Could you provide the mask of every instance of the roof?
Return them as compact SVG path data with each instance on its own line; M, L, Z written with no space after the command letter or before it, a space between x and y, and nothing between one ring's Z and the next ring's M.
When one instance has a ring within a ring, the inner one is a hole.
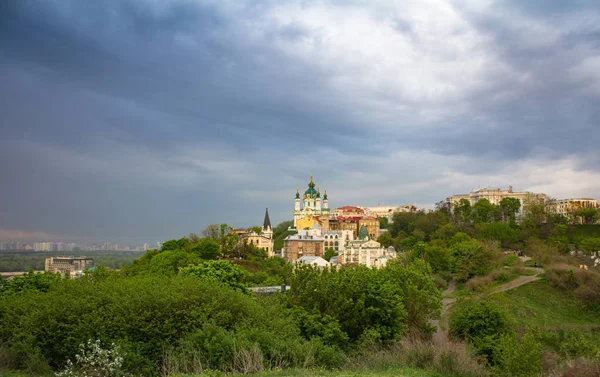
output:
M268 212L268 206L266 209L264 221L263 226L264 229L272 228Z
M321 257L315 256L303 256L294 261L294 263L308 264L312 264L331 265L328 261Z
M364 209L361 208L356 206L341 206L343 207L339 207L335 210L339 211L343 211L347 212L352 211L360 212L364 213Z

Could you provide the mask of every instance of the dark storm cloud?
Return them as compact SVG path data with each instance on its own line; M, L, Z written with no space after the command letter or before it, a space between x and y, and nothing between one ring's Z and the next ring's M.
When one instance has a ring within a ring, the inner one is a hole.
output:
M260 2L163 1L137 0L99 2L11 0L0 2L0 172L3 178L1 228L51 232L98 239L153 241L197 231L210 222L226 221L240 226L260 223L263 207L270 204L274 221L287 219L295 185L304 185L311 171L342 200L363 201L365 205L380 201L429 203L444 198L457 170L472 177L502 175L505 166L541 158L550 163L575 155L592 157L572 162L572 169L600 172L597 154L600 88L592 59L599 56L600 12L595 2L513 2L482 9L448 3L401 8L387 2L331 4Z

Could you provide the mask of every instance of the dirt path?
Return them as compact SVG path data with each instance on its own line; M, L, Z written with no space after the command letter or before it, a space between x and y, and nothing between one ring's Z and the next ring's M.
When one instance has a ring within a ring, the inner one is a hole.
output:
M431 321L431 324L437 328L436 335L439 336L447 337L448 325L448 313L450 307L457 299L448 297L446 297L455 291L456 284L453 278L447 288L442 294L442 308L440 318L440 320ZM535 271L535 275L528 275L520 276L514 280L501 285L490 291L485 293L485 295L489 295L513 289L540 279L538 275L542 274L545 271L541 268L529 267L525 267L525 269Z
M516 279L499 286L487 293L489 295L505 291L516 288L520 286L540 279L538 275L544 272L543 269L539 268L530 267L526 267L526 269L535 271L537 274L529 276L523 275L525 276L520 276Z

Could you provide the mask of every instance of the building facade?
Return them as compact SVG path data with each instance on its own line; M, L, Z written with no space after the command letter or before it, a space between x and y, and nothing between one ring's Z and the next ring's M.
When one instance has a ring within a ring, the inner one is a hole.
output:
M569 221L577 223L582 223L584 220L573 215L575 212L583 209L599 209L597 200L590 198L572 198L568 199L551 200L546 203L546 206L548 213L565 216Z
M523 192L514 192L512 186L510 186L505 190L498 188L484 188L471 191L469 194L460 194L451 196L446 199L447 203L452 207L455 203L459 203L461 199L465 199L469 201L472 206L479 200L486 199L495 205L499 205L501 200L505 198L515 198L520 201L521 205L518 216L522 216L529 201L535 201L543 204L546 200L546 194L541 193Z
M251 228L249 229L236 229L235 231L238 235L240 239L240 242L243 242L265 250L267 253L268 257L274 256L274 252L273 248L274 246L273 231L268 212L268 208L266 208L265 215L262 226L260 232L257 232Z
M299 230L297 234L291 235L285 238L284 242L283 255L287 262L292 262L304 256L320 257L324 255L324 239L321 235L321 230L316 227L309 230Z
M338 257L338 263L343 265L356 264L366 265L368 267L382 267L391 259L396 258L396 253L393 247L389 248L383 248L380 243L374 240L369 237L367 227L362 226L357 239L349 242Z
M49 271L55 273L59 273L63 276L72 278L81 277L86 269L94 266L94 259L85 257L65 256L57 256L55 257L50 257L45 259L45 271Z

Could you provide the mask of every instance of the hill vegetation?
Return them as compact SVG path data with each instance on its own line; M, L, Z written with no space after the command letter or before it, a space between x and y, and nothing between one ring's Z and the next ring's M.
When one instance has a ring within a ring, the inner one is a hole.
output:
M598 348L599 272L579 268L590 256L570 255L571 250L595 251L597 239L594 226L586 224L584 230L559 222L540 222L540 211L527 212L521 224L515 221L510 203L499 209L482 204L469 211L442 207L431 213L398 213L379 240L386 246L394 245L401 255L380 270L357 266L321 270L303 266L294 269L281 258L267 258L264 250L242 243L226 224L209 226L203 233L165 242L160 250L151 250L118 272L100 266L82 278L70 280L49 273L33 274L0 283L0 369L31 375L138 375L142 376L195 374L342 375L391 375L489 376L584 375L600 368ZM543 279L504 293L493 294L494 288L530 272L513 252L502 252L507 248L523 251L546 270ZM449 338L433 325L442 311L442 290L457 281L459 301L450 309ZM292 287L286 294L256 296L247 289L253 285L277 285L285 283ZM276 237L284 238L289 224L279 224Z

